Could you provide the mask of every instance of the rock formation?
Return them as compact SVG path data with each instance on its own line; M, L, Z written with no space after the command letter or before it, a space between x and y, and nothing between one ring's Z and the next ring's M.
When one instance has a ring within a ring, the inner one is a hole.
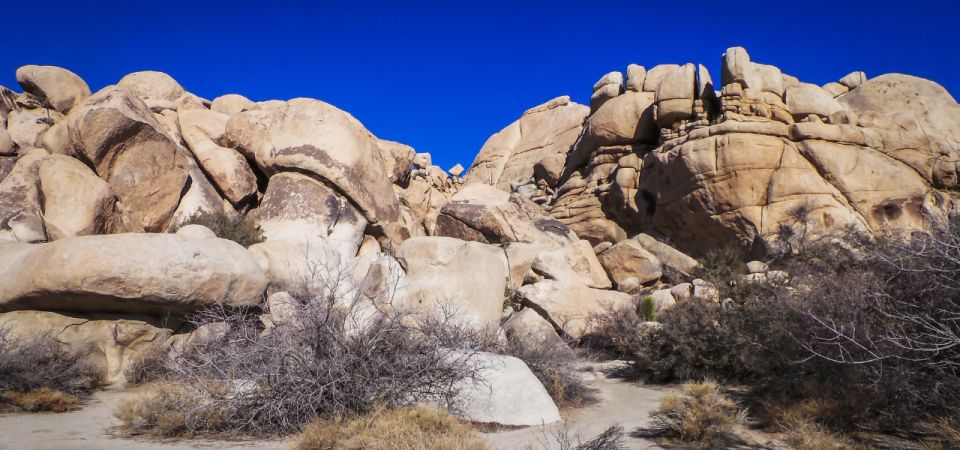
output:
M207 331L181 328L183 314L209 307L256 308L266 326L290 320L291 293L308 292L362 304L371 315L384 305L410 310L416 318L451 314L458 323L560 348L590 332L590 316L613 309L635 307L639 297L649 295L658 311L683 301L720 301L715 287L694 278L697 254L732 244L759 254L793 249L800 242L849 229L871 233L902 232L935 226L960 209L960 105L933 81L897 74L869 78L859 71L822 86L804 83L777 68L752 61L744 48L731 48L724 55L718 85L702 64L631 66L603 76L593 88L588 107L561 96L534 108L488 139L467 172L458 164L447 171L433 165L431 155L375 136L350 114L313 98L256 102L233 93L209 101L194 95L164 73L139 71L93 93L77 74L52 66L25 66L16 72L23 94L0 86L0 323L20 331L53 329L64 342L97 349L89 355L103 367L105 380L123 383L123 369L142 353L189 345ZM483 354L482 358L506 367L490 379L498 391L487 401L471 401L465 413L473 420L520 426L560 419L553 405L520 360ZM784 280L757 262L743 282ZM531 403L515 410L516 397Z

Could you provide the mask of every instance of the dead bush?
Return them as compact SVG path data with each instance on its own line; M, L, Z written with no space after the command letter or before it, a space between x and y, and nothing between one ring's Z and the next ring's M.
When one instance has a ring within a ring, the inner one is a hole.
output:
M596 392L587 386L576 369L577 356L569 347L558 345L551 345L538 342L529 342L516 338L510 338L506 353L523 360L542 384L559 407L579 407L596 402Z
M258 243L263 242L264 238L260 229L248 218L238 216L233 218L222 213L209 213L196 216L190 219L186 224L195 224L205 226L214 232L219 238L233 241L245 247Z
M70 408L70 398L78 399L99 386L100 370L83 357L83 352L69 350L50 333L39 333L31 336L15 335L7 326L0 326L0 393L6 403L32 410L43 409L43 404L49 403L50 408Z
M78 409L80 400L78 396L45 387L25 392L21 392L7 391L0 394L0 400L18 410L35 412L39 411L62 412L72 411Z
M653 421L652 427L642 430L641 434L677 439L687 442L695 442L699 448L728 448L733 444L741 441L737 434L736 427L744 422L746 415L745 410L739 408L737 404L721 392L719 386L712 380L698 383L684 383L679 393L670 394L662 400L659 409L651 414Z
M544 434L539 443L545 449L572 450L619 450L625 448L623 441L624 432L622 427L618 425L614 425L609 427L597 435L590 438L585 438L579 433L570 430L566 422L564 422L563 427L558 431L548 435Z
M446 412L435 408L416 407L412 408L390 410L376 409L365 416L349 419L337 418L325 420L317 420L307 424L295 439L294 447L298 450L355 450L400 449L421 450L446 449L482 450L487 448L476 431Z
M159 390L156 395L117 413L129 429L142 433L193 435L209 433L237 433L254 434L295 432L317 417L350 419L373 412L375 408L400 409L427 402L455 409L459 380L475 379L482 368L472 355L487 343L468 342L484 333L465 330L448 318L421 322L407 312L370 301L349 283L350 269L335 264L322 271L324 283L310 283L311 288L296 294L286 317L266 330L256 310L212 308L190 317L195 327L214 325L224 333L195 346L190 352L173 355L171 378L178 386ZM176 411L173 417L163 411Z

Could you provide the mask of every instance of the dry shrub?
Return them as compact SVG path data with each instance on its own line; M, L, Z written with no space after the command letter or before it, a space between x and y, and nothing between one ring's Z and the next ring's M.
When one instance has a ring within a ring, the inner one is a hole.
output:
M88 394L100 384L100 370L84 357L82 352L69 350L50 333L40 333L30 336L14 335L5 325L0 327L0 400L10 406L32 411L41 410L69 410L75 408L80 398Z
M642 431L646 434L677 439L688 442L696 442L701 448L725 448L740 441L735 428L744 422L746 415L745 410L739 408L736 403L721 392L719 386L712 380L698 383L686 383L681 386L680 392L667 395L661 402L659 409L651 414L653 425L649 428Z
M955 449L960 448L960 418L948 418L944 417L925 423L919 428L928 435L924 443L923 448L934 449Z
M0 394L0 400L13 407L23 411L28 411L35 412L39 411L66 412L79 409L79 404L80 400L78 396L45 387L25 392L16 392L8 391Z
M170 353L165 349L160 346L153 346L140 351L128 364L125 370L125 378L128 383L137 384L142 384L150 382L161 381L170 375L172 361Z
M786 407L780 402L766 405L765 410L767 418L775 430L784 433L786 443L792 448L799 450L839 449L853 448L853 444L847 439L838 433L833 432L826 422L833 420L845 413L846 407L835 400L813 399L807 399Z
M434 408L418 407L392 410L377 409L367 415L348 420L337 418L330 420L317 420L309 423L295 439L294 448L298 450L358 450L399 449L422 450L445 449L482 450L487 448L477 433L469 426L460 422L450 414Z
M539 443L545 449L570 450L619 450L625 448L623 440L624 434L623 428L617 424L609 427L599 434L591 438L587 439L580 434L570 430L567 422L564 422L561 429L549 435L544 434Z
M596 402L596 392L585 384L575 366L577 359L576 354L566 346L549 344L537 342L529 342L516 338L511 338L505 353L523 360L542 384L559 407L579 407Z
M266 330L257 310L215 308L198 313L189 319L197 328L210 325L224 332L196 345L189 352L173 355L169 377L177 386L168 386L118 413L128 429L136 432L169 435L196 435L212 433L267 434L295 432L317 417L350 419L370 413L376 408L399 409L427 402L455 409L461 380L476 379L483 368L473 354L488 347L487 342L470 342L489 334L462 328L447 317L433 322L416 320L406 312L370 301L346 281L352 276L349 267L317 267L325 282L322 287L295 294L288 316Z

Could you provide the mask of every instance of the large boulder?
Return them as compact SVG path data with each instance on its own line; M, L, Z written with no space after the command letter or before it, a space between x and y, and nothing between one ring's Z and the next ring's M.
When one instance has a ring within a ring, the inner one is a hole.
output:
M291 172L277 174L271 177L267 188L259 207L256 211L256 221L267 240L295 239L300 238L326 238L345 255L355 255L359 246L367 223L361 212L339 191L306 175Z
M413 163L416 153L413 148L402 143L380 139L377 143L377 147L380 152L386 174L388 175L392 183L400 183L404 182L408 179L413 168Z
M534 166L540 166L543 171L542 177L549 185L554 185L559 177L568 153L579 135L583 121L590 111L587 107L570 101L569 97L558 97L525 112L519 119L489 138L478 153L465 178L466 183L485 183L509 192L511 182L523 182L534 177Z
M173 102L177 100L187 92L184 89L178 82L168 75L164 73L156 71L141 71L128 74L121 79L117 84L121 88L142 99L148 99L165 100Z
M41 160L38 167L39 183L43 201L43 220L49 239L54 240L80 235L99 234L110 230L113 218L113 208L115 199L108 183L100 179L86 166L74 158L62 155L50 155Z
M843 104L834 99L834 96L824 89L816 85L807 83L800 83L787 89L785 94L786 106L798 121L810 115L815 115L827 118L833 114L844 110Z
M442 207L437 218L434 234L453 237L460 239L497 244L511 242L544 243L567 243L577 241L576 236L563 224L547 215L541 207L517 194L510 194L485 184L477 183L465 186Z
M17 69L16 76L18 82L24 91L46 100L56 110L65 114L91 94L89 87L80 77L68 70L54 66L25 65Z
M72 237L42 244L0 244L0 311L27 309L165 314L181 314L212 305L241 306L259 305L268 280L251 253L236 243L220 239L197 240L186 236L170 234L131 234L122 234Z
M407 272L400 296L399 306L418 312L480 328L492 328L498 326L503 308L508 275L508 266L503 250L494 246L446 237L431 236L410 238L401 245L397 251L398 260Z
M574 339L578 339L587 331L590 319L596 315L632 306L631 296L620 292L588 288L582 285L555 280L545 280L521 287L517 292L521 299L524 307L533 309L546 319L559 331Z
M400 208L378 146L378 140L357 120L348 114L324 102L310 99L293 99L276 108L242 112L231 117L226 126L225 141L255 161L260 169L268 175L285 171L297 171L313 177L343 192L360 210L373 227L379 228L391 241L400 242L407 236L407 231L398 227Z
M558 409L543 385L521 359L510 356L481 352L462 356L467 360L463 364L473 364L478 369L476 377L459 382L456 386L457 395L454 399L454 412L462 419L474 423L505 426L538 426L560 421L561 417Z
M927 134L936 135L956 143L960 142L960 106L945 88L932 81L908 75L898 74L886 74L864 81L860 78L861 84L848 83L856 87L837 100L859 115L869 112L876 112L890 117L901 116L911 117L919 122Z
M189 188L190 172L193 164L186 150L173 141L143 102L123 89L108 87L88 98L70 114L69 129L78 157L94 168L98 176L108 182L119 201L118 208L123 216L124 230L156 232L165 229L178 206L185 190Z
M661 264L658 258L643 248L639 241L629 239L617 243L610 248L598 255L601 263L612 281L619 286L629 279L634 277L640 284L647 284L657 281L662 275Z
M654 94L649 92L629 91L606 102L588 117L585 122L583 131L578 139L567 163L567 167L575 167L586 163L599 147L626 144L635 142L655 140L658 136L658 130L654 120L653 108L654 102Z
M178 124L183 139L194 155L196 160L227 199L235 206L240 206L254 199L257 193L257 178L245 158L234 149L220 146L217 142L223 136L229 116L209 110L190 110L178 113Z

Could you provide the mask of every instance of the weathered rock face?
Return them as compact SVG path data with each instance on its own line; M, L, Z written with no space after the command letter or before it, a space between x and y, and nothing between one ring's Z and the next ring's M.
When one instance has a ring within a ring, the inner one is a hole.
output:
M452 321L483 328L498 326L503 307L508 275L508 266L503 251L497 247L476 242L470 242L452 238L431 236L411 238L404 242L397 251L397 258L406 271L398 306L445 319L445 314L452 314Z
M479 242L496 244L510 242L545 243L560 243L576 241L576 237L566 226L547 215L540 206L516 194L511 194L484 184L477 183L465 186L444 205L437 218L434 234Z
M620 292L588 288L584 286L555 280L545 280L521 287L518 291L524 307L533 309L550 322L556 330L561 331L574 339L579 339L587 329L589 319L596 314L632 306L630 295Z
M265 194L256 213L256 219L267 240L293 239L306 237L313 238L326 238L339 248L344 255L354 255L359 247L367 222L361 213L338 191L308 176L297 173L280 173L271 177Z
M236 243L220 239L196 240L181 235L161 234L129 234L73 237L42 244L0 243L0 310L6 311L26 309L164 314L181 314L209 305L254 306L260 302L268 280L252 255Z
M296 171L307 174L337 188L357 206L372 226L380 227L393 242L401 242L409 232L398 226L400 218L400 207L385 168L376 138L350 115L326 103L310 99L294 99L279 107L242 112L231 117L226 126L225 140L257 163L258 168L268 175L286 171Z
M589 111L588 107L571 102L569 97L560 97L526 111L520 119L491 137L483 146L469 170L465 180L467 184L474 183L486 183L509 192L511 183L524 182L538 175L549 185L554 185L562 170L566 157L579 133L584 119ZM538 167L540 174L534 174Z
M794 246L799 241L850 228L873 233L906 231L929 226L960 210L957 192L960 155L960 106L942 87L926 80L895 74L870 79L857 71L823 87L804 83L772 66L753 62L743 48L732 48L724 55L719 93L704 65L660 65L649 70L633 65L628 68L625 87L619 71L604 76L594 87L591 110L555 184L529 186L531 198L542 199L551 215L592 244L615 243L644 232L653 232L694 253L731 243L760 252ZM468 180L504 187L497 179L468 176ZM682 274L692 265L681 258L675 261ZM491 138L491 142L504 140L509 128Z
M147 99L164 100L172 102L177 100L187 92L184 89L178 82L168 75L164 73L155 71L142 71L129 74L123 77L117 84L117 86L142 99Z
M121 89L108 87L85 100L71 115L69 126L72 141L76 149L76 156L94 168L98 176L108 182L119 201L118 205L124 230L154 232L163 230L168 224L190 182L189 178L192 162L184 149L172 140L142 101Z
M16 72L16 79L24 91L46 100L56 110L65 114L91 94L89 87L79 76L63 68L52 66L27 65L19 68Z

